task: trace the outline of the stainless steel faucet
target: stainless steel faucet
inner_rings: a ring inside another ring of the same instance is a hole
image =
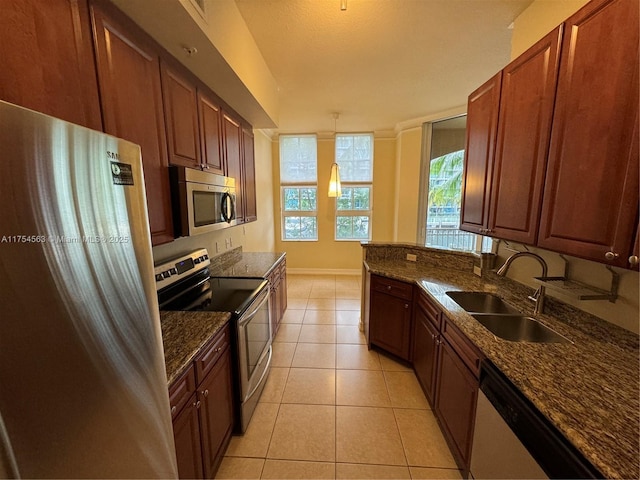
[[[499,276],[505,276],[513,261],[521,257],[531,257],[538,261],[542,267],[542,277],[547,277],[548,267],[544,259],[540,256],[531,252],[519,252],[510,256],[501,267],[497,270],[496,274]],[[542,284],[532,296],[527,297],[535,303],[534,314],[543,313],[544,309],[545,293],[545,288]]]

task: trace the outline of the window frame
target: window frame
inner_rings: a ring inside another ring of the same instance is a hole
[[[338,209],[338,203],[339,197],[335,198],[334,231],[334,240],[340,242],[354,242],[371,241],[372,237],[373,223],[373,199],[374,159],[375,155],[374,151],[375,137],[373,133],[336,133],[334,141],[335,142],[334,153],[335,162],[340,165],[337,155],[338,137],[346,137],[369,136],[371,143],[371,155],[370,162],[371,166],[370,175],[370,181],[356,180],[358,181],[348,181],[342,180],[342,173],[341,176],[341,186],[343,191],[348,188],[369,188],[369,207],[367,210],[357,209]],[[368,217],[368,238],[338,238],[338,217]]]
[[[286,242],[315,242],[319,241],[318,209],[318,182],[317,135],[313,134],[288,134],[279,136],[279,171],[280,193],[280,212],[281,234],[281,241]],[[286,138],[304,138],[314,137],[315,141],[315,146],[316,176],[315,181],[282,181],[282,140]],[[294,189],[315,189],[315,210],[285,210],[285,189]],[[313,218],[315,225],[315,238],[286,238],[286,217]]]

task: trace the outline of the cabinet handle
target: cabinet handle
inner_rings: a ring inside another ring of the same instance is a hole
[[[204,389],[206,390],[202,391],[202,393],[204,397],[208,397],[208,389]]]
[[[217,353],[221,351],[222,349],[222,347],[218,347],[214,350],[215,352],[216,353]]]
[[[201,401],[198,400],[197,402],[193,403],[193,406],[197,409],[199,409],[201,405]]]
[[[409,304],[405,304],[404,307],[406,309],[410,308],[409,307]]]
[[[628,262],[633,266],[638,265],[639,261],[640,260],[638,256],[634,255],[633,255],[628,258]]]
[[[612,251],[610,251],[605,253],[605,258],[608,260],[614,260],[618,258],[619,256],[620,255]]]
[[[177,409],[176,406],[172,406],[171,409],[171,415],[174,415],[175,414]]]
[[[389,291],[393,288],[389,285],[387,287],[388,292]]]

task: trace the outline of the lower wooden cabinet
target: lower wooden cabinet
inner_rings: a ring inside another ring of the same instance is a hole
[[[411,354],[412,293],[414,288],[409,284],[377,275],[371,275],[370,307],[369,316],[369,343],[380,347],[404,360],[410,360]]]
[[[190,397],[188,405],[173,419],[173,428],[176,451],[177,466],[180,478],[203,478],[203,468],[199,418],[196,396],[195,394]]]
[[[230,350],[228,347],[199,387],[197,396],[200,403],[200,419],[203,461],[205,478],[213,478],[220,464],[230,438],[233,426],[233,406],[231,372],[231,357]]]
[[[465,467],[469,469],[470,456],[478,388],[478,381],[466,368],[448,342],[443,341],[438,356],[439,366],[436,405],[436,412],[452,452],[458,461],[462,460]]]
[[[433,407],[435,400],[436,376],[437,371],[438,349],[440,334],[440,323],[441,313],[429,301],[424,295],[420,295],[416,304],[414,315],[413,344],[413,365],[416,376],[429,402]]]
[[[210,341],[197,356],[194,362],[185,373],[170,386],[169,391],[179,478],[213,478],[221,462],[231,437],[234,416],[232,391],[231,362],[231,355],[229,343],[229,327],[227,326]]]
[[[286,258],[284,258],[274,266],[267,278],[270,285],[270,318],[272,329],[272,336],[275,337],[280,325],[283,315],[287,308],[287,294],[286,271]]]
[[[435,408],[436,416],[453,455],[464,476],[469,472],[477,398],[479,387],[478,379],[480,360],[480,355],[468,339],[449,322],[445,319],[442,326],[442,335],[439,343]]]

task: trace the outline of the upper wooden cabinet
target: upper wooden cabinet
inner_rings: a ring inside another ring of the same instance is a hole
[[[470,95],[468,100],[465,163],[462,184],[463,195],[461,209],[461,222],[460,229],[476,233],[485,233],[488,220],[488,206],[490,201],[491,187],[491,179],[497,129],[502,73],[501,71]]]
[[[169,163],[194,168],[200,168],[202,163],[200,159],[200,142],[198,124],[198,111],[196,87],[194,83],[163,61],[161,65],[163,98],[169,155]]]
[[[637,1],[623,0],[593,0],[566,21],[545,189],[538,245],[545,248],[619,266],[626,266],[638,220],[638,151],[637,147],[638,111],[638,39],[639,5]]]
[[[222,118],[224,141],[224,159],[228,177],[234,178],[236,183],[236,217],[239,223],[244,223],[244,201],[242,175],[242,166],[241,151],[242,147],[241,140],[241,127],[240,122],[224,112]]]
[[[529,244],[535,244],[538,231],[538,224],[541,206],[558,70],[559,51],[563,27],[558,27],[503,69],[498,130],[492,178],[491,201],[489,205],[488,235]]]
[[[243,200],[244,212],[244,222],[251,222],[257,220],[257,207],[256,188],[255,167],[254,136],[251,129],[243,127],[241,132],[242,138],[242,175],[244,196]]]
[[[493,108],[496,77],[472,94],[469,103],[461,229],[534,245],[575,256],[627,268],[638,221],[639,182],[638,125],[638,39],[639,2],[624,0],[593,0],[503,70],[498,121]],[[493,125],[497,125],[498,133],[494,158],[491,143]]]
[[[198,111],[200,123],[200,138],[202,161],[204,168],[212,173],[224,175],[225,171],[223,159],[221,125],[221,109],[218,103],[213,100],[209,95],[198,89]]]
[[[123,15],[105,5],[104,7],[93,4],[91,8],[94,30],[97,64],[105,132],[139,144],[141,148],[152,242],[154,245],[168,242],[174,239],[171,209],[165,128],[160,73],[160,61],[159,52],[152,41]]]
[[[94,63],[88,8],[86,0],[2,0],[0,7],[0,56],[1,60],[0,77],[0,99],[96,130],[102,130],[99,95]]]

